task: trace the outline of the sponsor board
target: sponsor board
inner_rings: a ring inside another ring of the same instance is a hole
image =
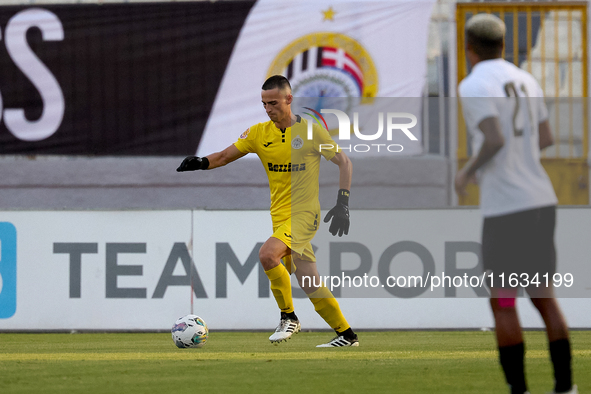
[[[0,226],[2,290],[0,294],[0,330],[168,330],[178,317],[193,312],[203,317],[213,329],[272,329],[277,324],[278,312],[265,275],[258,260],[258,250],[271,233],[271,220],[267,211],[167,211],[2,212]],[[345,237],[332,237],[323,222],[314,240],[320,274],[325,277],[376,277],[384,285],[383,277],[421,277],[432,264],[434,275],[478,276],[481,217],[477,209],[444,210],[352,211],[351,233]],[[356,328],[377,329],[412,328],[476,328],[493,326],[485,290],[455,284],[448,287],[372,287],[372,279],[367,279],[367,285],[345,287],[329,282],[349,322]],[[559,273],[571,273],[575,284],[582,285],[583,292],[572,298],[564,285],[557,288],[567,319],[572,327],[591,327],[591,317],[576,311],[589,305],[589,273],[587,262],[591,247],[587,241],[590,230],[591,209],[558,209],[557,245]],[[307,329],[327,328],[293,278],[293,292],[298,315]],[[526,299],[519,299],[524,327],[541,327],[541,321]],[[11,288],[16,290],[13,302],[8,295]],[[15,272],[16,278],[12,286],[10,272]],[[14,271],[5,269],[14,261]]]

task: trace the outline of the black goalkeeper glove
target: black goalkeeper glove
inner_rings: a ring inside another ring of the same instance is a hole
[[[190,171],[201,170],[206,170],[209,166],[209,160],[205,157],[188,156],[184,159],[180,165],[176,170],[178,172]]]
[[[329,211],[324,219],[325,223],[330,221],[333,218],[328,231],[334,236],[338,234],[340,238],[343,234],[348,235],[350,223],[348,202],[349,204],[349,191],[345,189],[340,189],[338,193],[337,204]]]

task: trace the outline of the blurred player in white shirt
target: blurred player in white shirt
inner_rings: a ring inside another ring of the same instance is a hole
[[[554,367],[555,393],[577,393],[577,386],[572,384],[571,355],[568,327],[555,298],[551,280],[547,288],[541,276],[546,274],[551,278],[556,268],[556,256],[554,244],[555,211],[557,199],[549,178],[540,162],[540,150],[554,144],[541,88],[532,75],[502,59],[505,26],[502,20],[490,14],[479,14],[472,17],[466,25],[467,58],[472,67],[471,73],[460,83],[459,90],[465,122],[472,137],[473,158],[456,174],[455,187],[458,194],[464,194],[466,185],[477,178],[480,186],[480,205],[484,220],[482,238],[482,250],[484,269],[492,272],[491,295],[490,303],[494,317],[501,365],[512,394],[527,393],[524,366],[525,351],[522,332],[515,305],[518,288],[508,286],[508,276],[526,274],[529,279],[537,278],[542,283],[525,287],[533,303],[540,313],[546,326],[551,358]],[[504,287],[500,283],[503,275]]]

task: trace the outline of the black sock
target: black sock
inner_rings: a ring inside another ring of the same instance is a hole
[[[357,335],[353,332],[352,328],[348,328],[347,330],[340,332],[337,331],[337,335],[342,336],[346,339],[357,339]]]
[[[572,387],[571,354],[570,343],[569,339],[561,339],[549,343],[550,356],[554,368],[555,386],[555,392],[559,393],[570,391]]]
[[[285,313],[287,312],[281,312],[281,319],[285,319],[288,318],[292,320],[296,320],[297,321],[298,319],[295,313],[296,312]]]
[[[506,377],[506,381],[510,385],[512,394],[522,394],[527,391],[527,386],[525,381],[524,364],[525,349],[523,343],[520,344],[508,346],[499,347],[500,362]]]

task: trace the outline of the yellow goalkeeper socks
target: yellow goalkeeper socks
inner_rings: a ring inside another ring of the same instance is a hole
[[[312,293],[308,295],[315,308],[316,312],[328,323],[331,328],[340,333],[350,328],[350,326],[341,311],[337,301],[327,287],[324,286],[319,288]]]
[[[280,263],[279,265],[265,272],[271,284],[270,287],[276,301],[281,311],[284,312],[289,313],[294,311],[290,275],[284,265]]]

